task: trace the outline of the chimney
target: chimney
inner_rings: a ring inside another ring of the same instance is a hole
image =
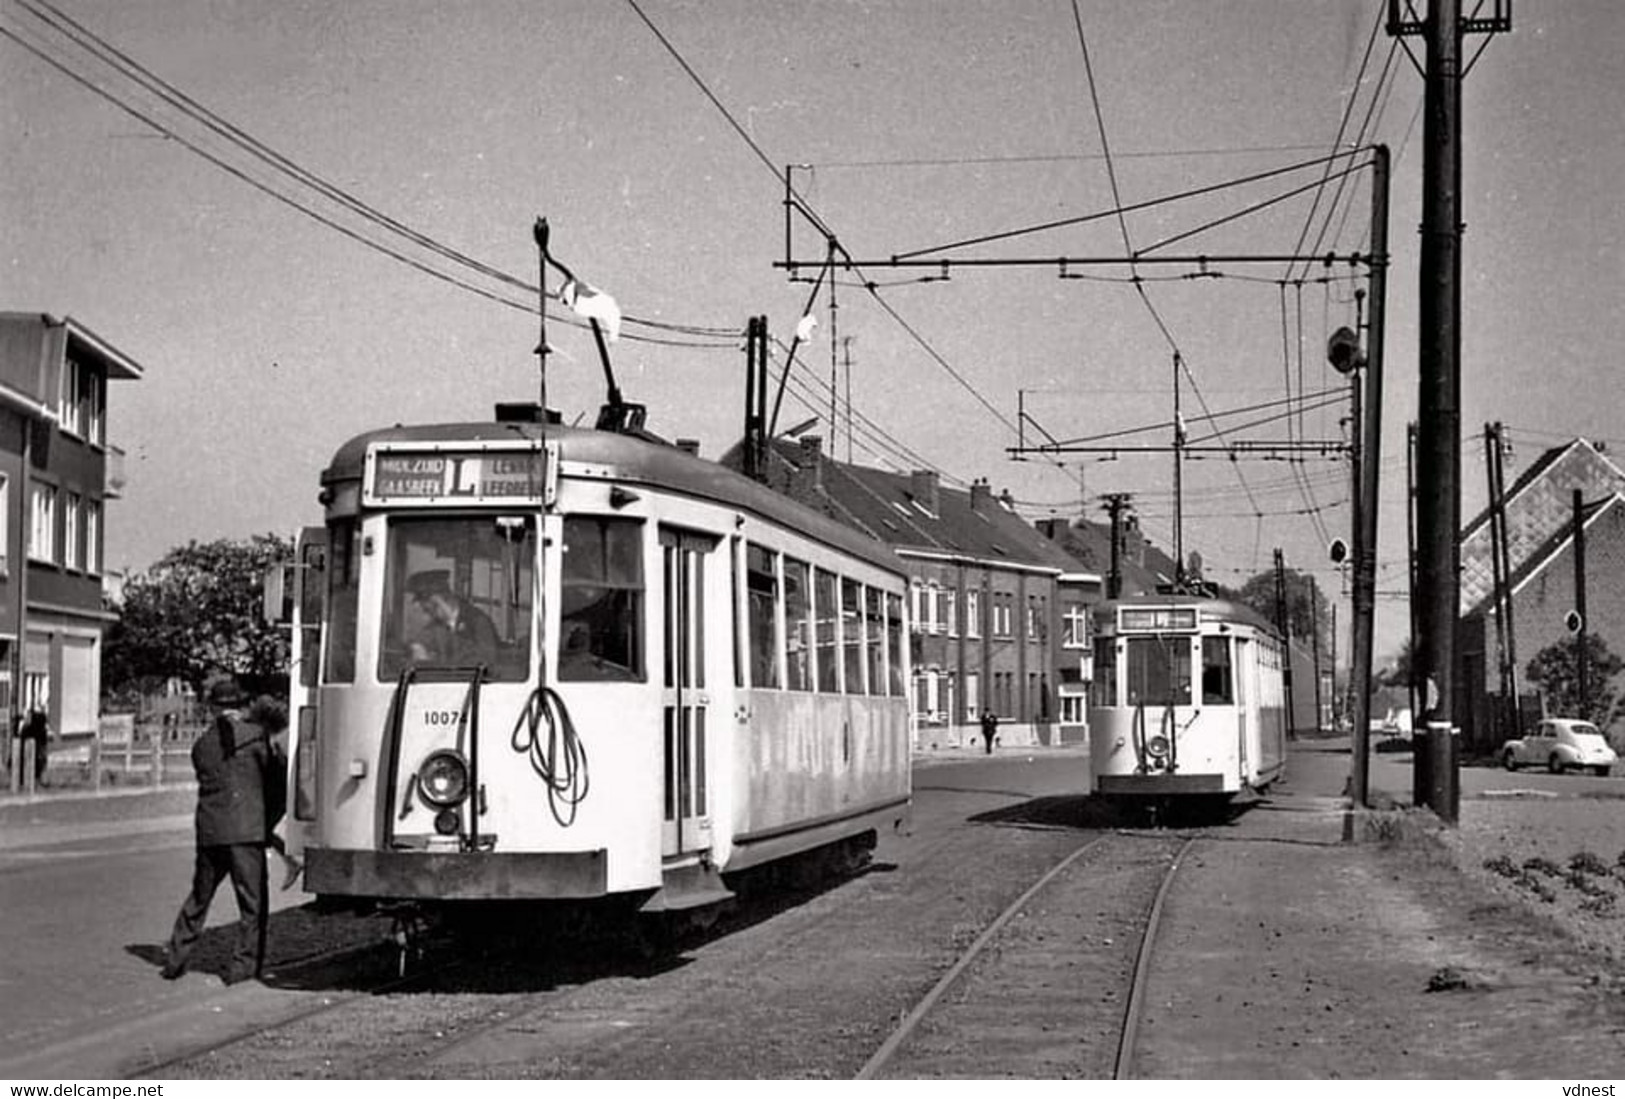
[[[933,516],[939,515],[939,484],[937,472],[917,470],[910,473],[910,495]]]
[[[800,450],[796,460],[797,469],[790,482],[791,497],[808,503],[822,493],[822,468],[821,437],[816,435],[804,435],[799,438]]]
[[[1057,541],[1067,528],[1064,520],[1053,518],[1043,518],[1035,522],[1036,529],[1050,541]]]
[[[1014,511],[1014,501],[1013,496],[1009,490],[1006,488],[1001,490],[999,497],[1000,504],[1008,511]]]
[[[688,454],[698,457],[700,448],[700,440],[691,438],[680,438],[676,440],[676,447]]]
[[[970,501],[971,507],[974,512],[985,514],[990,510],[991,500],[991,488],[985,478],[977,478],[970,487]]]

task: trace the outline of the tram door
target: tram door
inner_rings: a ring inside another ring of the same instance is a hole
[[[708,597],[726,594],[706,592],[707,565],[719,542],[709,535],[663,527],[658,534],[662,553],[664,654],[663,673],[664,814],[661,854],[671,856],[708,849],[712,841],[707,777],[709,685],[713,672],[708,668],[705,628]]]
[[[280,828],[290,855],[298,856],[304,849],[316,815],[317,699],[326,579],[328,533],[325,527],[306,527],[298,534],[291,582],[285,589],[293,594],[290,653],[290,706],[287,750],[289,759],[286,813]]]

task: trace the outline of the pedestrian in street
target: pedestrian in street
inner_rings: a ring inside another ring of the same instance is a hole
[[[239,709],[248,699],[235,677],[225,676],[210,683],[205,694],[213,716],[193,746],[191,756],[198,783],[195,860],[192,887],[174,923],[161,976],[170,981],[184,974],[219,883],[231,878],[239,913],[236,940],[223,980],[229,985],[262,974],[269,912],[266,849],[285,802],[286,762],[265,729],[250,720]]]
[[[983,712],[980,719],[981,731],[985,744],[985,753],[991,755],[993,750],[998,722],[997,716],[989,710]]]
[[[19,747],[30,743],[34,744],[34,757],[33,772],[35,787],[43,786],[47,765],[49,729],[48,718],[42,709],[33,707],[19,732]]]
[[[274,757],[279,755],[285,765],[287,756],[285,734],[288,724],[286,707],[268,696],[262,695],[254,700],[246,710],[249,721],[264,729],[272,747]],[[302,860],[289,852],[285,839],[276,829],[278,819],[284,817],[285,805],[268,806],[267,810],[272,816],[268,847],[279,855],[284,869],[284,874],[281,889],[290,889],[296,884],[303,871]],[[286,780],[283,785],[286,792]]]

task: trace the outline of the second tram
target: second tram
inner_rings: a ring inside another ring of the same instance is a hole
[[[1094,610],[1093,674],[1089,712],[1093,793],[1118,800],[1225,801],[1262,790],[1284,773],[1287,718],[1284,672],[1288,655],[1276,630],[1260,615],[1240,603],[1194,596],[1156,595],[1107,601]]]

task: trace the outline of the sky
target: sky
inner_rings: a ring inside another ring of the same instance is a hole
[[[108,437],[127,453],[128,488],[106,515],[107,566],[140,572],[175,546],[319,523],[318,475],[343,441],[380,425],[487,418],[494,403],[539,396],[536,219],[547,218],[553,257],[616,301],[627,319],[611,358],[624,397],[649,405],[649,427],[719,457],[742,430],[747,318],[769,317],[775,383],[803,312],[819,320],[786,386],[778,430],[809,426],[838,458],[1010,490],[1024,516],[1103,516],[1101,494],[1129,492],[1144,530],[1165,549],[1177,543],[1171,454],[1012,454],[1046,439],[1168,448],[1177,398],[1188,439],[1248,443],[1248,453],[1192,455],[1181,467],[1179,544],[1230,586],[1283,560],[1315,575],[1348,623],[1346,581],[1326,557],[1330,539],[1349,536],[1349,465],[1339,449],[1287,459],[1263,444],[1346,440],[1346,382],[1325,364],[1326,336],[1360,321],[1373,183],[1349,147],[1381,142],[1392,150],[1378,565],[1377,662],[1396,651],[1406,626],[1405,428],[1417,409],[1422,40],[1390,38],[1380,26],[1386,0],[808,0],[469,0],[0,0],[0,308],[72,316],[144,368],[141,380],[111,385]],[[1625,342],[1625,58],[1625,7],[1612,0],[1518,0],[1511,34],[1468,37],[1462,99],[1462,497],[1464,518],[1484,506],[1483,424],[1503,421],[1514,444],[1508,480],[1546,448],[1581,435],[1625,453],[1625,398],[1613,360]],[[590,333],[551,303],[545,393],[567,422],[593,419],[606,385]],[[893,267],[889,257],[1121,260],[1131,250],[1217,258],[1203,266],[1098,264]],[[1342,257],[1331,265],[1249,260],[1306,252]],[[832,238],[845,263],[813,291]],[[786,166],[802,212],[786,217]],[[166,102],[135,76],[173,88]]]

